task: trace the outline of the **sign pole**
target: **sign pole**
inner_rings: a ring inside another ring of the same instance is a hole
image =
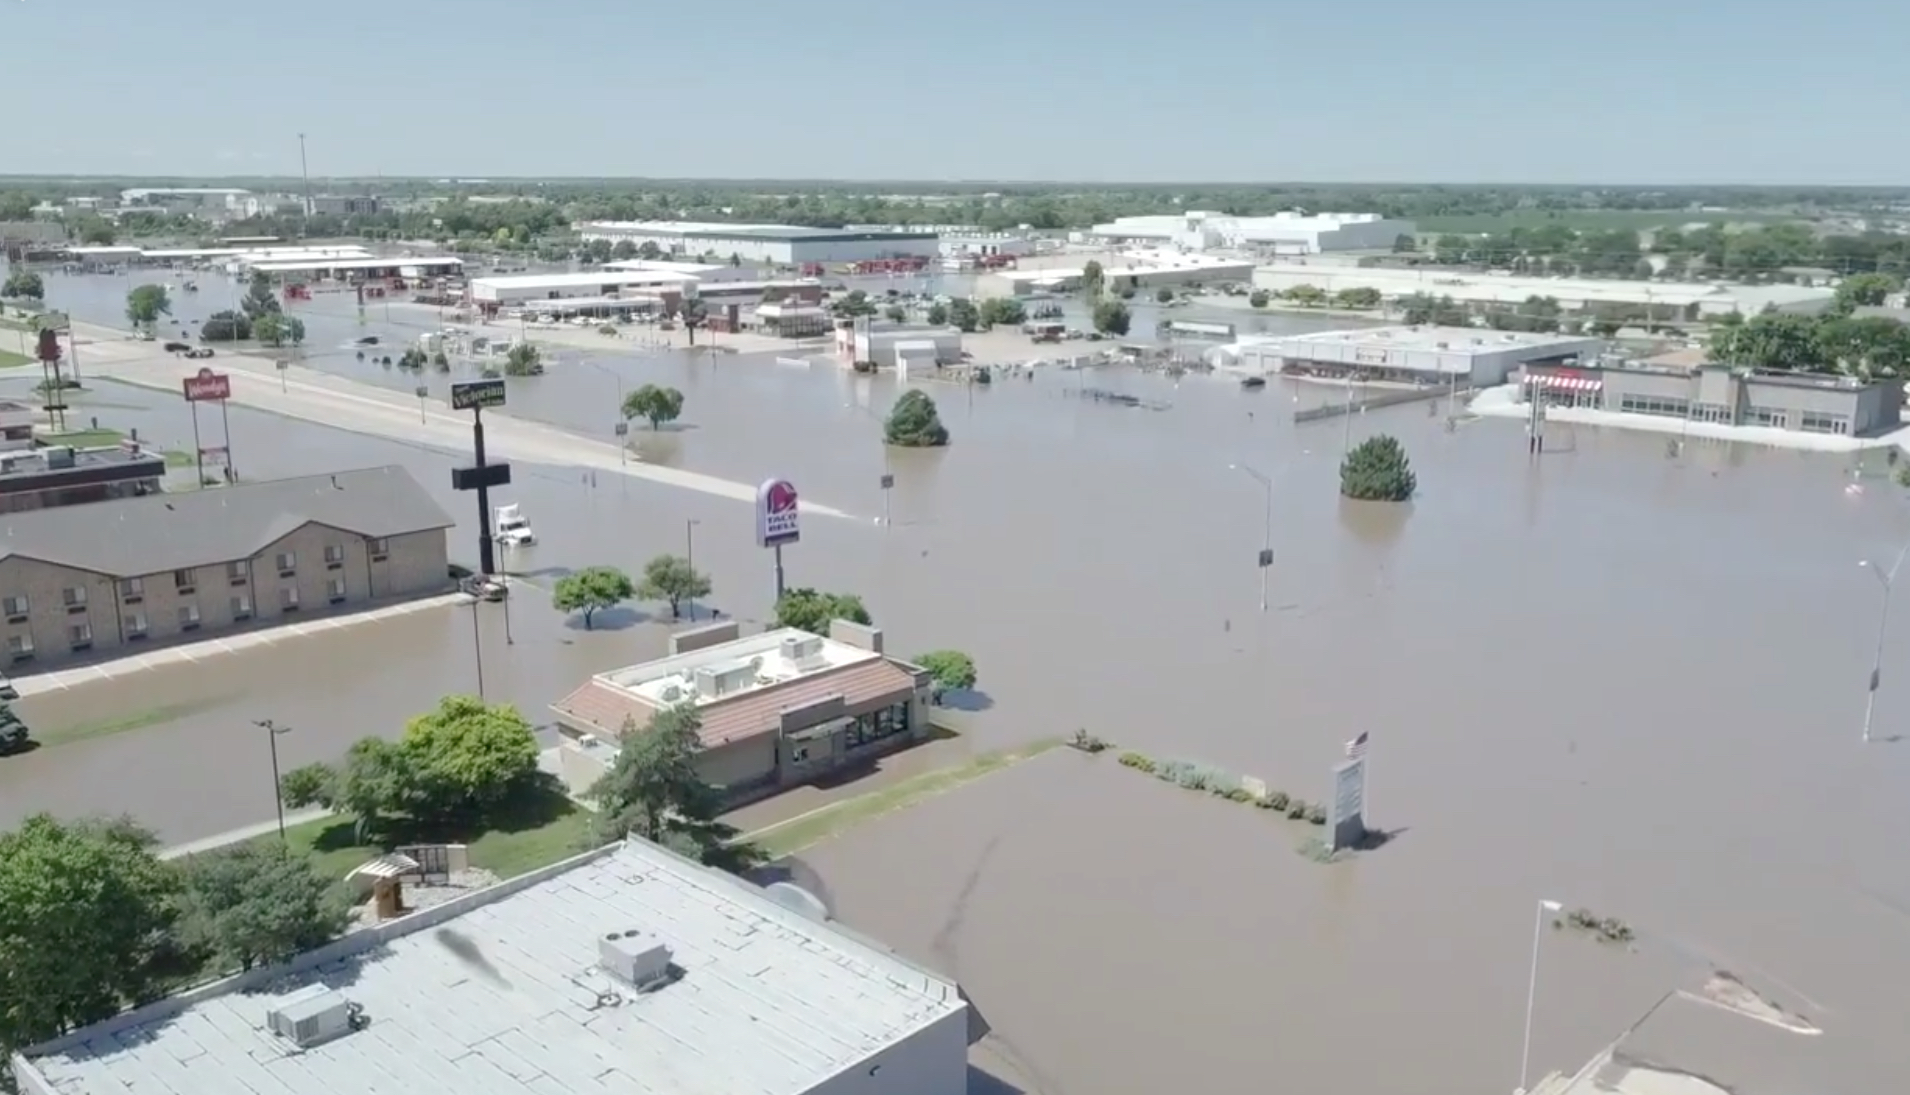
[[[237,478],[235,463],[231,455],[229,420],[229,399],[223,399],[218,402],[221,408],[222,428],[224,436],[226,476],[228,482],[236,482]]]
[[[195,463],[198,479],[196,485],[196,489],[204,489],[204,448],[202,442],[199,421],[197,414],[197,401],[190,401],[190,405],[195,445]]]
[[[775,596],[777,603],[783,598],[786,587],[782,548],[782,544],[778,544],[773,547],[774,563]]]
[[[511,480],[509,464],[489,464],[486,456],[482,409],[505,406],[507,392],[504,380],[496,379],[452,384],[451,405],[453,410],[470,410],[472,415],[474,467],[453,469],[453,485],[456,490],[470,490],[476,493],[479,512],[479,568],[482,575],[488,577],[498,574],[489,493],[490,488],[508,485]]]

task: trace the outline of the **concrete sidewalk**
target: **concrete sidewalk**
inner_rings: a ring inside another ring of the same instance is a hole
[[[169,847],[159,853],[160,859],[172,859],[213,850],[233,844],[277,833],[279,821],[275,818],[204,838]],[[289,827],[323,819],[333,815],[333,811],[322,806],[286,812],[283,824]]]

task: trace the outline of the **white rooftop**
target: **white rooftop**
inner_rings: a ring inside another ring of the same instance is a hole
[[[1274,336],[1247,336],[1241,339],[1241,344],[1279,347],[1291,352],[1312,348],[1333,348],[1348,346],[1360,348],[1434,352],[1472,356],[1509,350],[1548,350],[1601,345],[1598,339],[1575,335],[1496,331],[1479,327],[1419,326],[1394,326]]]
[[[1230,273],[1242,277],[1251,276],[1256,264],[1248,260],[1230,260],[1202,254],[1162,251],[1123,254],[1118,264],[1103,264],[1103,277],[1109,279],[1126,276],[1178,272]],[[1078,267],[997,271],[994,275],[1010,281],[1033,283],[1081,279],[1085,270],[1085,265]]]
[[[647,271],[659,271],[701,275],[716,271],[728,269],[728,264],[718,264],[665,260],[630,259],[613,261],[603,264],[604,269],[632,272]]]
[[[253,269],[266,272],[290,272],[342,269],[377,269],[408,266],[429,267],[462,267],[463,260],[453,257],[423,256],[345,256],[341,257],[322,257],[299,260],[277,260],[252,264]]]
[[[654,706],[665,707],[688,700],[704,703],[782,684],[850,665],[881,660],[879,653],[795,629],[783,628],[651,662],[598,674],[595,679],[611,687],[634,693]]]
[[[471,281],[472,289],[485,288],[496,290],[531,290],[577,287],[620,285],[646,285],[687,284],[697,281],[696,275],[679,272],[654,270],[634,271],[607,271],[598,273],[534,274],[476,278]]]
[[[29,1052],[30,1065],[61,1095],[781,1095],[806,1091],[932,1022],[966,1009],[957,986],[839,928],[781,907],[751,883],[701,867],[645,842],[631,842],[360,932],[298,960],[289,975],[260,971],[136,1011]],[[365,1027],[303,1050],[265,1028],[267,1012],[287,994],[323,984],[362,1009]],[[632,928],[666,945],[675,980],[639,993],[600,970],[600,939]]]

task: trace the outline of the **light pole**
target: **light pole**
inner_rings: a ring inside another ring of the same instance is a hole
[[[883,503],[883,514],[881,522],[886,530],[892,526],[890,499],[895,480],[892,470],[890,447],[884,435],[882,442],[883,470],[879,480]],[[846,403],[844,408],[854,410],[864,415],[877,423],[879,427],[886,429],[886,422],[870,408],[857,403]]]
[[[686,539],[686,567],[694,577],[694,528],[701,523],[699,519],[691,518],[685,521]],[[693,623],[696,619],[696,603],[694,597],[687,599],[690,618]]]
[[[1258,559],[1258,566],[1260,573],[1260,608],[1263,613],[1268,610],[1268,597],[1269,573],[1273,557],[1271,542],[1273,522],[1273,496],[1274,482],[1271,478],[1249,465],[1242,463],[1229,464],[1230,469],[1240,471],[1251,477],[1262,486],[1265,496],[1265,509],[1263,543]]]
[[[478,608],[481,598],[474,593],[471,598],[470,602],[473,631],[474,657],[477,691],[478,696],[481,701],[485,700],[485,690],[482,657],[481,633]]]
[[[1559,902],[1541,899],[1537,902],[1524,1025],[1523,1045],[1518,1093],[1522,1095],[1526,1092],[1529,1075],[1529,1065],[1540,948],[1546,914],[1562,912],[1563,905]]]
[[[619,417],[612,430],[619,448],[620,466],[627,466],[627,460],[629,423],[623,409],[625,396],[623,379],[620,373],[586,357],[581,359],[583,364],[611,376],[616,386],[616,412]]]
[[[283,798],[277,746],[278,737],[291,731],[291,727],[279,727],[272,719],[254,720],[253,725],[265,731],[269,742],[278,831],[282,844],[286,841]]]
[[[1858,564],[1877,577],[1881,587],[1881,603],[1873,657],[1873,667],[1869,679],[1861,739],[1864,744],[1872,741],[1872,725],[1876,695],[1880,686],[1881,664],[1887,630],[1890,602],[1896,575],[1910,552],[1910,543],[1906,543],[1887,570],[1865,559]]]

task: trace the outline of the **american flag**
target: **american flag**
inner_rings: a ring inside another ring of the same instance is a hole
[[[1346,742],[1344,748],[1345,756],[1350,759],[1359,759],[1365,756],[1369,743],[1369,733],[1363,730],[1361,733]]]

